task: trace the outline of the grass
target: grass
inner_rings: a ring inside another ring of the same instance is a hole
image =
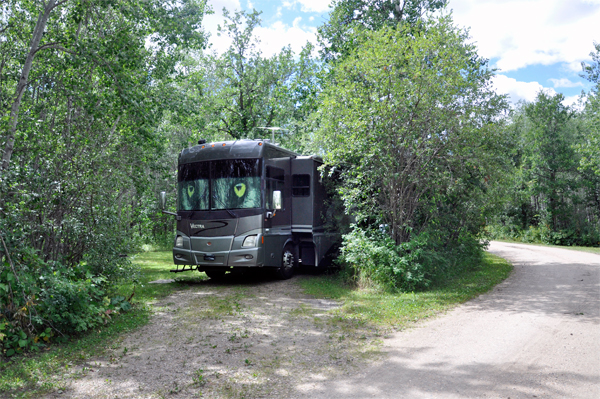
[[[486,253],[482,264],[460,276],[448,280],[443,284],[422,292],[400,293],[379,292],[374,290],[360,289],[345,284],[340,276],[319,276],[303,280],[301,284],[307,293],[321,298],[337,299],[344,305],[338,311],[338,320],[342,322],[346,321],[361,322],[396,329],[401,329],[416,321],[432,316],[475,297],[489,290],[508,277],[512,269],[511,264],[499,257]]]
[[[172,279],[177,276],[168,271],[172,266],[172,253],[168,252],[147,252],[137,256],[132,260],[141,266],[141,278],[139,284],[127,283],[117,286],[114,295],[118,294],[128,298],[133,293],[134,310],[114,317],[111,323],[75,337],[62,344],[55,343],[42,353],[32,353],[2,361],[0,365],[0,397],[29,398],[40,397],[43,393],[62,388],[68,375],[73,371],[73,365],[103,354],[117,343],[124,334],[148,323],[152,312],[150,304],[154,301],[170,294],[177,290],[188,289],[190,283],[207,278],[204,274],[196,273],[184,278],[177,278],[177,284],[147,284],[151,281],[163,279]]]
[[[596,254],[600,254],[600,247],[593,247],[571,246],[565,246],[555,245],[540,243],[532,243],[514,239],[503,238],[501,239],[493,239],[497,241],[522,244],[539,246],[548,247],[559,248],[577,251],[592,253]]]

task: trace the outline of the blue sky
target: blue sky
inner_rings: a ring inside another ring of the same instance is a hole
[[[589,61],[594,41],[600,42],[600,0],[450,0],[448,8],[452,10],[454,20],[458,26],[469,28],[472,41],[477,44],[480,55],[490,60],[490,65],[498,70],[493,84],[498,92],[508,94],[513,102],[521,100],[532,101],[539,90],[562,93],[566,98],[565,103],[573,105],[582,90],[589,91],[591,84],[579,76],[582,61]],[[297,53],[308,40],[316,44],[316,28],[328,19],[329,8],[327,0],[208,0],[215,13],[205,18],[205,28],[211,35],[212,50],[220,52],[228,46],[227,39],[216,35],[216,26],[223,21],[221,13],[222,8],[262,11],[262,27],[256,31],[261,40],[260,48],[265,55],[275,54],[285,45],[290,45]]]

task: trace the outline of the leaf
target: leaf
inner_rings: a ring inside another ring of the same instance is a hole
[[[9,357],[14,355],[15,354],[15,350],[13,349],[8,349],[6,353],[6,356]]]
[[[26,347],[27,345],[27,340],[23,339],[22,339],[18,341],[19,346],[22,348]]]

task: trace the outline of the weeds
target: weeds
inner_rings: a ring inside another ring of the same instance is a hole
[[[341,308],[332,311],[335,316],[329,321],[339,328],[356,331],[371,325],[377,327],[401,329],[415,321],[435,315],[457,304],[467,301],[488,290],[506,278],[510,274],[512,267],[507,261],[487,253],[480,265],[431,288],[426,291],[396,292],[390,292],[371,289],[360,289],[348,284],[340,275],[314,277],[300,282],[307,293],[322,298],[341,300],[344,304]]]
[[[192,377],[192,383],[194,386],[201,387],[205,385],[206,381],[204,375],[204,370],[200,368],[195,371]]]

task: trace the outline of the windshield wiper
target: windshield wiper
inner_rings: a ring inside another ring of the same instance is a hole
[[[223,209],[227,211],[232,217],[237,218],[238,218],[236,214],[232,211],[226,207],[222,200],[219,198],[218,198],[216,194],[213,194],[213,199],[218,201],[223,207]]]

